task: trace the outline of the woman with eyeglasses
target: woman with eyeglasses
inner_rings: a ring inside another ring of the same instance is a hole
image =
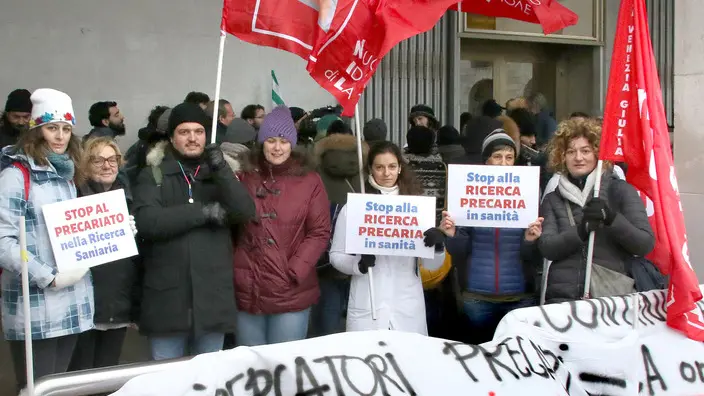
[[[59,272],[54,256],[42,209],[43,205],[75,199],[77,195],[75,184],[82,180],[79,164],[81,153],[80,140],[73,132],[76,123],[71,98],[62,92],[51,89],[38,89],[31,94],[32,110],[29,130],[22,133],[16,145],[5,147],[0,155],[0,266],[4,270],[1,277],[2,291],[2,327],[5,338],[8,342],[19,392],[26,384],[25,347],[24,341],[27,336],[32,338],[34,374],[35,378],[67,371],[79,334],[93,328],[93,285],[87,269]],[[27,247],[26,255],[31,307],[31,334],[25,334],[25,317],[23,313],[21,270],[22,264],[19,240],[20,216],[24,216]]]
[[[94,320],[95,328],[80,335],[69,369],[73,371],[118,365],[121,351],[127,329],[134,320],[133,310],[136,293],[137,268],[132,258],[127,258],[94,267],[90,271],[93,279],[95,307]],[[84,182],[78,185],[78,196],[83,197],[123,189],[128,207],[132,204],[132,195],[125,175],[117,172],[123,162],[120,150],[116,143],[109,137],[100,137],[87,140],[84,144],[84,154],[79,166],[86,178]],[[132,216],[129,221],[134,224]]]
[[[258,134],[258,146],[251,151],[248,164],[244,164],[244,171],[239,177],[254,199],[256,207],[256,218],[245,225],[235,244],[234,265],[235,294],[238,308],[236,339],[238,345],[251,346],[299,340],[306,338],[311,306],[318,301],[320,293],[316,269],[316,263],[328,246],[330,235],[330,220],[329,203],[325,188],[312,163],[306,155],[293,150],[297,142],[297,132],[289,109],[283,106],[275,108],[264,120]]]

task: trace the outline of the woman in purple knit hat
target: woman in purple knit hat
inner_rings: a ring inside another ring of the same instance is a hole
[[[258,134],[258,146],[253,149],[246,164],[240,164],[243,171],[237,175],[255,200],[257,217],[246,225],[235,242],[234,267],[235,292],[238,309],[236,336],[238,345],[252,346],[298,340],[306,337],[311,306],[317,302],[320,294],[315,266],[318,260],[328,246],[331,229],[328,197],[320,177],[308,157],[294,150],[297,142],[297,132],[288,107],[279,106],[265,117]]]

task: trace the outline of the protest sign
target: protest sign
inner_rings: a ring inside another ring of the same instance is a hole
[[[45,205],[42,208],[52,247],[59,272],[80,268],[88,268],[120,259],[137,255],[138,251],[129,223],[129,214],[123,189]]]
[[[514,310],[504,317],[492,341],[479,345],[471,345],[404,332],[384,331],[349,332],[299,341],[225,351],[201,355],[162,371],[149,373],[130,380],[113,396],[228,395],[401,395],[435,396],[439,395],[530,396],[577,396],[600,395],[627,396],[637,395],[692,396],[704,394],[704,344],[689,339],[668,327],[665,322],[666,291],[662,290],[628,296],[587,300]]]
[[[456,225],[461,226],[500,228],[525,228],[539,217],[539,167],[525,166],[453,165],[449,165],[448,177],[447,204],[448,210]]]
[[[426,247],[423,242],[424,232],[428,229],[436,226],[435,221],[435,212],[436,198],[432,197],[412,196],[398,196],[374,194],[357,194],[349,193],[347,203],[346,236],[346,247],[345,252],[349,254],[362,254],[430,258],[434,258],[434,247]]]

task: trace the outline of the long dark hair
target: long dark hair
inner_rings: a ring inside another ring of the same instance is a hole
[[[38,126],[28,130],[21,134],[15,147],[20,150],[27,156],[32,158],[37,165],[42,166],[49,166],[49,162],[47,156],[50,151],[49,146],[44,138],[42,131],[42,126]],[[82,153],[81,139],[72,132],[66,152],[74,164],[74,181],[77,185],[81,183],[86,179],[80,166]]]
[[[400,195],[423,195],[423,188],[412,169],[405,162],[400,148],[394,143],[387,141],[380,141],[371,146],[367,160],[367,170],[368,174],[372,175],[372,169],[375,158],[379,155],[390,153],[395,156],[401,169],[397,182]]]

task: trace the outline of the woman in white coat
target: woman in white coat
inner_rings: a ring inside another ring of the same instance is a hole
[[[418,333],[427,336],[427,328],[423,290],[419,270],[419,259],[411,257],[360,255],[345,254],[345,242],[347,207],[344,206],[337,219],[330,254],[330,262],[338,271],[352,276],[347,315],[347,331],[357,331],[387,329]],[[379,142],[371,148],[368,158],[368,181],[366,187],[366,194],[401,195],[421,195],[423,190],[411,169],[403,166],[402,153],[398,146],[390,142]],[[434,259],[424,259],[422,265],[429,270],[439,269],[445,259],[444,236],[438,228],[432,228],[424,232],[424,242],[426,246],[435,246],[436,251]],[[370,267],[374,267],[374,291],[377,320],[372,320],[369,285],[366,275]]]

